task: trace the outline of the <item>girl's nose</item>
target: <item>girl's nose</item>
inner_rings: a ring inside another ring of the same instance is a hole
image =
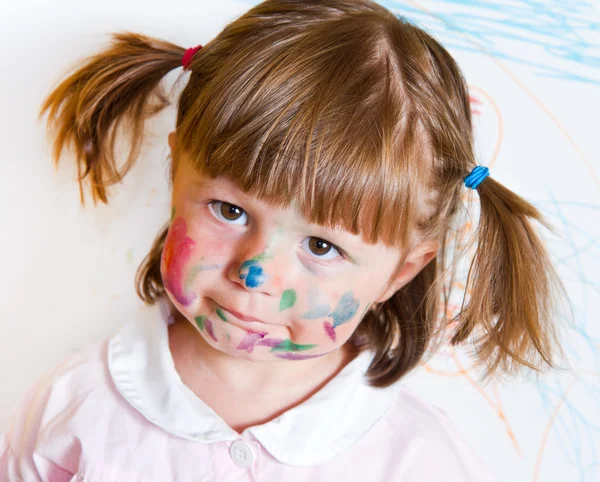
[[[254,240],[248,240],[248,242],[243,242],[244,248],[240,250],[238,258],[232,265],[228,274],[230,280],[239,284],[249,291],[261,292],[269,295],[276,296],[281,289],[281,274],[275,266],[282,266],[282,259],[276,259],[274,246],[266,243]]]

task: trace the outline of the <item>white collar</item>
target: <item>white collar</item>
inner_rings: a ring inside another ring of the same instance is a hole
[[[201,442],[211,442],[233,440],[240,438],[210,407],[193,393],[181,380],[175,368],[168,344],[169,309],[166,301],[162,300],[152,307],[142,305],[134,319],[130,321],[109,341],[108,360],[109,371],[118,390],[126,400],[148,420],[172,435]],[[240,437],[254,436],[279,462],[292,465],[315,465],[326,461],[358,441],[381,419],[397,398],[401,383],[396,383],[387,388],[371,388],[363,376],[370,364],[373,352],[363,351],[312,397],[267,423],[247,428]]]

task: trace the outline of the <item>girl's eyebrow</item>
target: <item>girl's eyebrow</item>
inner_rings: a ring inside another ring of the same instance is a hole
[[[239,187],[230,181],[225,181],[228,185],[223,187],[223,180],[210,178],[207,180],[201,178],[195,177],[192,180],[192,184],[196,187],[203,190],[214,190],[225,196],[233,196],[238,198],[242,198],[247,201],[248,195]]]
[[[200,189],[213,191],[215,197],[222,197],[222,200],[234,204],[239,202],[241,209],[252,208],[254,199],[250,195],[245,192],[232,181],[225,179],[212,178],[204,179],[194,176],[192,183]],[[318,231],[313,236],[321,237],[334,244],[339,245],[340,248],[347,252],[348,256],[355,258],[356,255],[360,256],[368,253],[359,237],[356,238],[342,230],[312,223],[308,219],[302,218],[306,223],[306,226]],[[224,181],[228,186],[223,186]]]

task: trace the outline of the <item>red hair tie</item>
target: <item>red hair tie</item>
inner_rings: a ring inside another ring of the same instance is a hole
[[[184,70],[189,70],[190,63],[192,58],[196,52],[202,48],[202,47],[203,46],[199,45],[198,46],[191,48],[187,49],[184,54],[183,56],[182,63]]]

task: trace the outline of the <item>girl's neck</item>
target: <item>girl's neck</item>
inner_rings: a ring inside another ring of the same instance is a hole
[[[303,402],[323,387],[344,367],[358,355],[358,351],[351,343],[347,343],[341,348],[325,356],[300,362],[280,363],[261,363],[234,357],[216,350],[206,342],[189,321],[178,314],[169,328],[169,346],[174,362],[175,368],[184,384],[215,411],[235,430],[241,432],[246,427],[267,422],[293,407]]]

